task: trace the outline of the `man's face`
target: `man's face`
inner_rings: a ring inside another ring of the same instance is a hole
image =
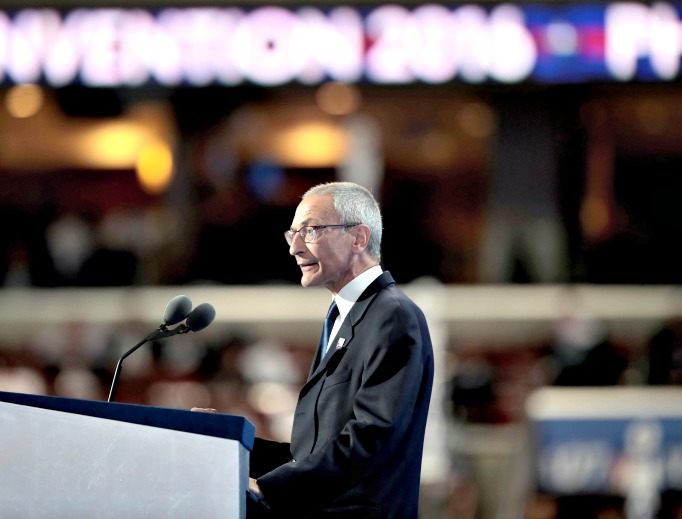
[[[353,258],[352,247],[354,240],[354,233],[337,228],[328,228],[317,231],[317,240],[312,243],[306,243],[297,232],[289,249],[290,254],[295,257],[302,274],[301,285],[305,287],[324,286],[335,294],[347,283],[352,279],[351,264]],[[332,197],[328,195],[315,195],[304,198],[297,208],[290,228],[295,231],[305,226],[340,224],[339,216],[334,207]]]

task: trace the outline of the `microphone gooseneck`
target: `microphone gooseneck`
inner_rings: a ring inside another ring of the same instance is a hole
[[[192,310],[191,300],[186,296],[180,295],[173,298],[166,307],[163,318],[164,322],[160,327],[124,353],[118,360],[114,374],[108,398],[108,403],[113,400],[118,384],[123,360],[144,344],[152,340],[157,340],[179,334],[184,334],[190,332],[198,332],[211,324],[216,314],[214,307],[207,303],[202,303]],[[168,326],[180,323],[184,319],[186,324],[182,324],[169,330]]]
[[[119,359],[117,363],[112,382],[108,398],[108,402],[112,401],[116,391],[118,384],[118,380],[120,376],[120,373],[123,360],[136,350],[141,346],[153,338],[158,331],[158,330],[148,336],[124,353]]]

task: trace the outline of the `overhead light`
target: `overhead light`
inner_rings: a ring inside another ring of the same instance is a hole
[[[137,179],[144,191],[151,194],[157,194],[164,191],[170,183],[173,173],[173,162],[172,153],[168,145],[161,143],[148,145],[141,150],[137,160],[136,169]]]
[[[284,164],[300,167],[331,167],[337,164],[345,156],[347,149],[347,139],[343,131],[335,125],[320,121],[311,121],[295,125],[284,130],[273,138],[273,145],[276,157]]]
[[[33,116],[39,111],[43,104],[44,96],[42,89],[37,85],[28,83],[14,86],[8,90],[5,99],[5,107],[10,115],[17,118],[27,118]]]

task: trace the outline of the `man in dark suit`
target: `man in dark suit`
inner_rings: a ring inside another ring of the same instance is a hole
[[[301,283],[304,287],[323,286],[331,292],[339,315],[334,320],[327,352],[318,351],[307,381],[300,393],[295,413],[290,445],[257,438],[251,456],[250,492],[261,502],[250,506],[248,516],[365,519],[416,519],[418,515],[420,476],[425,429],[433,381],[433,350],[424,314],[396,285],[391,275],[380,268],[382,221],[380,209],[371,193],[359,185],[346,182],[334,182],[316,186],[304,194],[285,237],[302,273]]]

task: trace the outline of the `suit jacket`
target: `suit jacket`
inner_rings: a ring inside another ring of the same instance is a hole
[[[252,476],[256,477],[272,511],[283,516],[325,518],[338,517],[349,518],[416,519],[418,515],[419,485],[425,429],[433,381],[433,350],[424,314],[396,285],[389,272],[384,272],[365,291],[351,309],[325,356],[317,366],[314,362],[308,381],[301,390],[295,413],[290,445],[267,446],[264,440],[257,441],[252,452]],[[276,465],[282,462],[283,450],[289,447],[288,461],[270,470],[263,456],[270,457]]]

